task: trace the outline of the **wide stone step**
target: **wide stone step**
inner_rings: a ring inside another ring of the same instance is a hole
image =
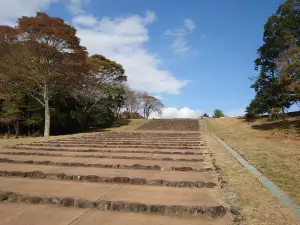
[[[201,142],[155,142],[147,141],[149,142],[141,141],[133,141],[135,142],[129,141],[122,141],[124,142],[116,141],[78,141],[62,140],[56,140],[58,141],[44,142],[41,143],[58,144],[94,144],[109,145],[113,144],[114,145],[140,145],[138,144],[145,145],[161,145],[180,146],[197,146],[204,145],[207,143]],[[34,142],[38,144],[42,142]]]
[[[149,141],[154,141],[152,140],[159,141],[167,141],[178,142],[182,141],[186,142],[190,141],[195,142],[199,141],[203,141],[204,140],[200,137],[188,137],[184,138],[180,137],[165,137],[161,136],[153,137],[133,137],[127,136],[129,137],[89,137],[81,138],[83,137],[73,138],[67,138],[55,139],[58,140],[68,140],[73,141],[88,140],[107,141],[128,141],[126,140],[135,141],[144,141],[142,140]]]
[[[57,141],[55,142],[48,142],[32,143],[33,145],[37,144],[37,145],[41,144],[45,144],[45,143],[53,145],[59,144],[76,145],[84,145],[88,144],[89,145],[94,144],[92,145],[106,146],[113,145],[111,146],[120,145],[131,145],[136,146],[140,145],[145,146],[173,146],[186,147],[184,146],[196,147],[205,146],[205,143],[198,144],[186,143],[155,143],[147,142],[149,143],[143,142],[90,142],[86,141],[82,142],[64,141]]]
[[[61,141],[61,139],[68,140],[154,140],[158,141],[162,140],[171,141],[181,141],[181,140],[185,141],[190,140],[195,141],[199,141],[203,140],[203,137],[199,134],[198,134],[191,136],[174,135],[170,136],[165,136],[167,135],[157,133],[156,135],[142,135],[138,136],[132,135],[122,135],[124,136],[116,135],[112,136],[112,135],[103,136],[95,135],[88,135],[75,137],[71,137],[59,138]]]
[[[13,204],[14,203],[2,203],[0,206],[0,212],[1,222],[6,225],[59,225],[90,225],[94,224],[109,225],[163,225],[227,225],[229,221],[226,216],[221,218],[191,217],[170,216],[166,215],[165,216],[144,214],[125,212],[123,213],[107,211],[101,211],[96,209],[92,209],[87,212],[86,209],[79,208],[55,207],[47,205]]]
[[[164,120],[155,120],[149,121],[149,122],[144,124],[135,130],[162,130],[181,131],[199,131],[199,124],[198,120],[194,120],[176,119]]]
[[[92,144],[63,144],[37,143],[32,143],[30,144],[26,144],[29,146],[42,146],[61,147],[92,147],[111,148],[142,148],[161,149],[198,149],[203,146],[192,147],[194,146],[179,146],[161,145],[110,145]]]
[[[133,132],[112,132],[104,133],[88,134],[83,136],[86,137],[126,137],[130,136],[131,137],[154,137],[158,136],[169,137],[194,137],[201,136],[201,132],[152,132],[154,131],[149,132],[141,131],[143,132],[135,131]],[[79,138],[77,137],[69,137],[72,138]]]
[[[153,140],[160,141],[164,140],[169,141],[201,141],[203,140],[201,136],[198,135],[194,136],[187,136],[187,137],[176,135],[178,136],[166,136],[159,134],[160,135],[152,136],[95,136],[97,135],[93,136],[75,137],[59,138],[59,140],[95,140],[99,141],[112,140],[139,140],[137,141],[144,140],[149,140],[149,141]]]
[[[143,160],[145,161],[137,160],[111,159],[92,159],[84,158],[62,157],[51,157],[51,158],[44,156],[31,156],[9,155],[0,155],[0,162],[4,163],[23,164],[48,165],[63,166],[86,167],[108,168],[123,169],[153,170],[167,170],[184,171],[205,172],[214,170],[212,164],[207,162],[173,162],[157,161]]]
[[[204,161],[205,158],[202,154],[201,156],[197,155],[172,155],[149,153],[142,153],[138,152],[132,153],[128,153],[116,152],[112,153],[92,152],[94,153],[86,152],[79,152],[57,151],[46,151],[48,152],[37,150],[21,150],[23,151],[17,150],[5,149],[1,151],[1,154],[8,155],[26,155],[49,156],[71,157],[96,158],[100,158],[123,159],[138,159],[145,160],[168,161],[197,161],[199,162]]]
[[[97,150],[102,150],[121,151],[125,150],[138,151],[151,151],[155,152],[156,151],[175,152],[200,152],[206,150],[208,150],[207,146],[202,146],[196,149],[186,149],[166,148],[158,148],[160,149],[150,148],[141,147],[131,148],[132,147],[124,148],[108,146],[94,146],[96,145],[90,146],[83,145],[79,146],[54,146],[50,144],[45,144],[41,146],[29,145],[25,144],[14,146],[7,146],[6,148],[14,149],[27,148],[34,149],[32,148],[41,149],[43,148],[48,149],[64,149],[83,150],[90,150],[88,149]]]
[[[61,152],[59,151],[66,152],[84,152],[89,153],[93,152],[106,153],[140,153],[138,154],[144,153],[148,154],[148,153],[152,154],[177,155],[205,155],[209,154],[208,150],[206,149],[196,151],[176,150],[160,149],[159,151],[150,149],[149,150],[139,149],[109,149],[105,148],[105,149],[94,148],[76,147],[78,148],[68,147],[58,147],[52,148],[45,146],[29,146],[24,145],[17,147],[18,146],[8,147],[5,148],[0,150],[1,151],[3,152],[7,150],[7,149],[17,151],[48,151],[52,152],[56,151]]]
[[[115,136],[101,137],[97,136],[79,137],[70,137],[66,138],[54,139],[55,140],[88,140],[107,141],[111,141],[109,140],[116,141],[128,141],[126,140],[135,141],[144,141],[142,140],[149,141],[154,141],[152,140],[159,141],[173,141],[177,142],[184,141],[203,141],[202,137],[197,135],[198,136],[193,136],[187,137],[177,136],[169,137],[161,135],[156,135],[158,136],[142,136],[138,137],[132,136]]]
[[[159,142],[176,142],[174,143],[181,142],[203,142],[203,140],[197,137],[197,138],[190,139],[192,138],[185,139],[177,138],[166,138],[162,137],[144,138],[135,138],[126,137],[122,138],[104,138],[106,139],[100,138],[102,139],[97,138],[93,138],[77,139],[69,139],[71,138],[65,139],[56,139],[51,141],[55,141],[57,140],[70,141],[92,141],[105,142],[109,142],[128,141],[132,141],[143,142],[141,141],[150,142],[154,142],[152,141]]]
[[[82,182],[105,183],[119,183],[137,185],[142,185],[163,186],[185,188],[185,187],[192,188],[190,187],[199,188],[213,188],[217,186],[216,182],[213,182],[209,174],[202,173],[204,175],[196,177],[194,173],[184,173],[181,175],[182,181],[176,174],[168,174],[167,171],[152,171],[152,173],[136,173],[139,171],[129,170],[103,169],[90,168],[78,169],[80,168],[73,169],[66,167],[35,165],[21,165],[1,164],[0,162],[0,177],[13,177],[43,179],[54,180],[58,180]],[[165,172],[161,174],[156,172]]]
[[[202,137],[201,134],[202,133],[197,132],[189,133],[185,133],[179,132],[181,133],[175,132],[152,132],[152,130],[149,134],[149,132],[129,133],[125,132],[121,133],[112,132],[110,133],[102,133],[86,135],[79,137],[67,137],[71,139],[82,138],[113,138],[118,137],[125,138],[123,137],[138,138],[149,138],[156,137],[175,138],[173,137],[180,138],[189,138]]]
[[[0,170],[15,171],[40,171],[46,173],[64,173],[72,175],[90,175],[114,177],[118,176],[121,177],[128,177],[133,178],[137,177],[142,178],[149,180],[166,180],[175,181],[179,180],[186,181],[203,181],[207,183],[210,182],[215,182],[214,174],[208,173],[196,173],[192,172],[170,171],[159,171],[155,170],[151,171],[144,170],[124,169],[99,168],[81,167],[56,166],[39,165],[25,164],[14,164],[0,163]]]
[[[88,183],[67,182],[52,180],[45,180],[14,178],[0,178],[0,189],[2,192],[2,201],[13,201],[28,203],[41,204],[54,204],[68,207],[81,205],[89,207],[94,207],[106,211],[135,211],[149,213],[171,214],[175,215],[179,214],[192,216],[196,214],[203,215],[205,214],[213,217],[224,216],[227,210],[222,206],[222,202],[218,201],[218,194],[216,189],[198,189],[173,188],[154,186],[148,186],[116,184]],[[12,193],[4,193],[6,192],[14,192]]]
[[[62,157],[52,156],[53,157],[45,156],[36,156],[14,155],[8,155],[0,154],[0,158],[6,158],[18,160],[22,160],[45,161],[66,162],[75,163],[84,163],[110,165],[131,165],[140,164],[148,166],[154,166],[156,165],[166,169],[172,167],[188,166],[191,167],[199,169],[212,165],[210,161],[204,162],[196,162],[174,161],[167,161],[145,160],[123,159],[119,159],[85,158],[66,157]]]
[[[118,139],[102,139],[92,138],[88,139],[84,138],[86,139],[58,139],[46,141],[44,142],[54,142],[59,141],[78,142],[144,142],[149,143],[147,142],[154,143],[202,143],[206,141],[202,140],[201,140],[198,138],[194,140],[181,140],[176,138],[170,139],[163,138],[159,139],[158,138],[152,139],[134,139],[130,138]]]

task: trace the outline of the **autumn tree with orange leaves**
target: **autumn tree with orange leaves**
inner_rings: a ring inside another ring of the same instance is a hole
[[[108,127],[118,120],[124,109],[137,113],[141,112],[147,119],[152,112],[161,113],[163,105],[161,101],[145,93],[133,91],[127,88],[127,76],[122,65],[99,54],[89,56],[85,47],[80,45],[80,41],[76,34],[76,30],[59,18],[50,17],[46,13],[38,12],[34,17],[20,17],[15,27],[5,26],[0,26],[0,133],[14,131],[16,136],[20,134],[39,135],[43,132],[45,137],[51,134],[62,134],[83,131],[91,127]],[[133,96],[129,95],[132,91]]]
[[[59,18],[53,18],[44,13],[39,12],[33,17],[22,17],[19,19],[16,27],[0,26],[0,72],[7,75],[1,77],[1,82],[19,89],[36,100],[44,109],[44,136],[49,136],[50,132],[50,101],[56,91],[63,88],[65,90],[77,84],[88,70],[86,63],[87,52],[85,48],[80,45],[80,41],[76,34],[76,30]]]

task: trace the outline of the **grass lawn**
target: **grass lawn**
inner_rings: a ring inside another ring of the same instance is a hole
[[[207,119],[206,122],[208,131],[214,133],[220,137],[236,151],[252,164],[277,185],[282,191],[291,196],[296,204],[300,205],[300,143],[298,126],[299,124],[299,118],[294,118],[286,122],[276,122],[270,123],[265,120],[267,119],[260,119],[253,122],[248,122],[243,119],[233,118],[222,118],[218,119]]]

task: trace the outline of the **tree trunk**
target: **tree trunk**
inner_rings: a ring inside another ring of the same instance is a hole
[[[10,130],[10,126],[11,125],[7,124],[7,138],[9,138],[11,131]]]
[[[44,100],[45,108],[44,106],[45,110],[45,116],[44,133],[44,137],[46,137],[50,136],[50,115],[49,100],[49,96],[48,89],[47,85],[45,85],[44,90]]]
[[[17,119],[14,123],[15,132],[15,136],[18,137],[19,135],[19,122]]]
[[[282,115],[284,121],[285,119],[285,110],[283,106],[282,108]]]

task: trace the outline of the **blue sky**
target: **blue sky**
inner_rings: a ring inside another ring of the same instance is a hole
[[[96,0],[34,0],[28,1],[13,0],[9,2],[20,4],[20,8],[5,6],[0,11],[0,23],[9,23],[22,15],[34,15],[36,10],[43,10],[53,16],[61,17],[78,29],[78,35],[91,54],[96,53],[103,54],[123,64],[129,78],[129,85],[135,89],[145,90],[162,99],[166,107],[164,117],[178,117],[183,116],[194,117],[199,115],[199,111],[211,113],[215,108],[219,108],[229,115],[236,115],[241,114],[254,95],[249,78],[258,74],[254,69],[254,62],[257,48],[262,44],[263,27],[269,16],[274,13],[283,0],[212,0],[208,1],[200,0]]]

